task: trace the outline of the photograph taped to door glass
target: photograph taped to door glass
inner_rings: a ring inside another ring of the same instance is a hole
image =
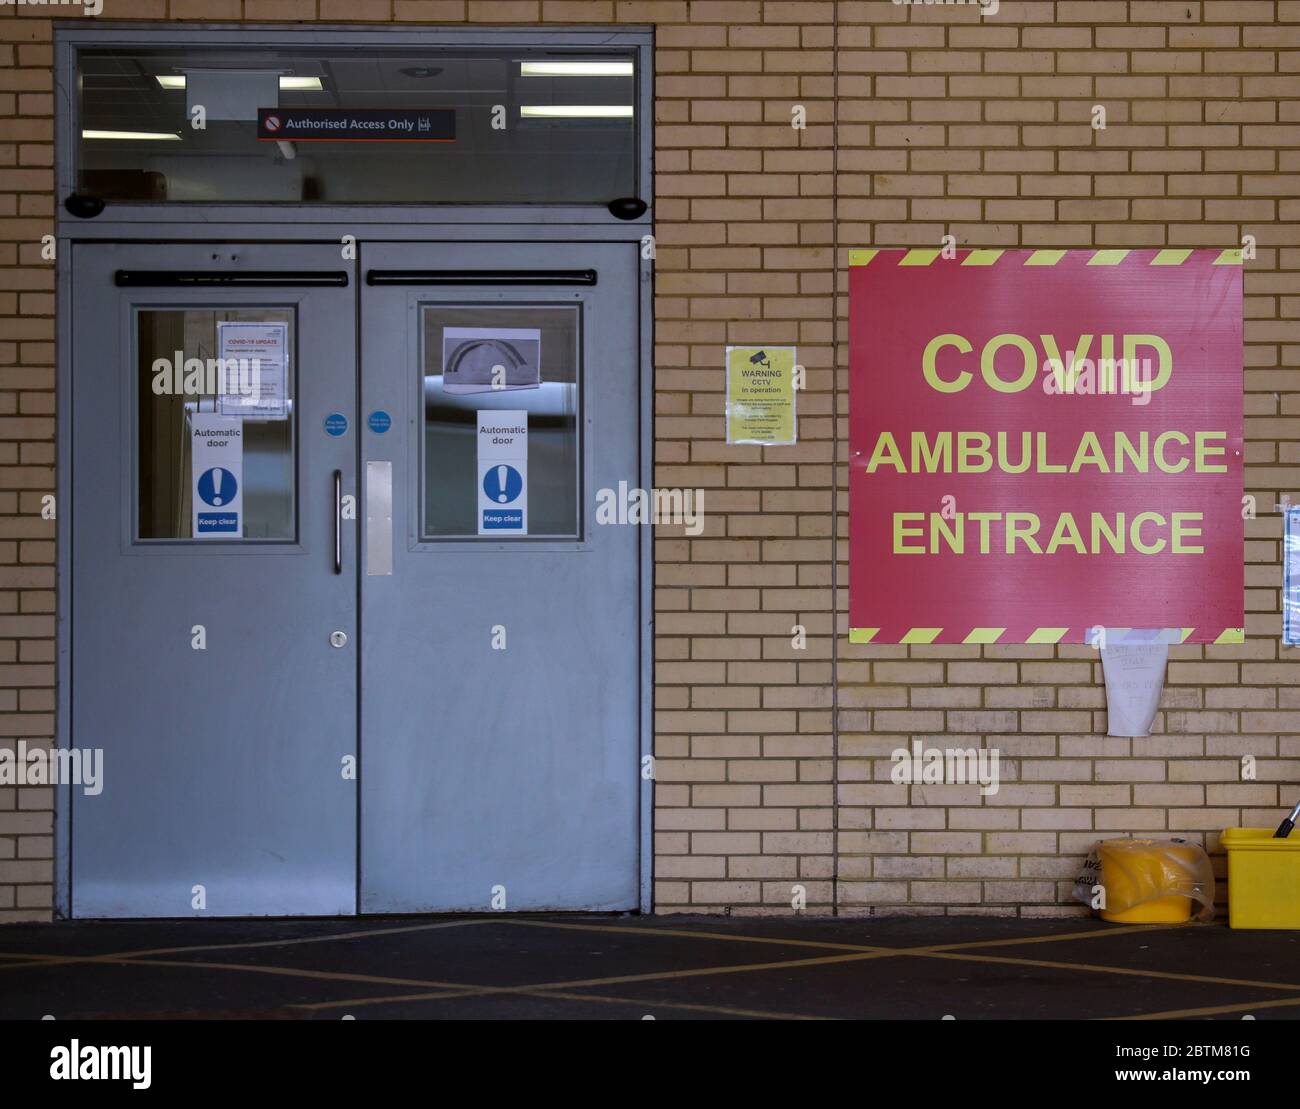
[[[293,311],[279,308],[152,308],[137,311],[137,537],[144,540],[294,540]]]
[[[498,306],[424,305],[422,320],[423,476],[422,539],[486,537],[579,538],[578,495],[580,475],[579,408],[580,308],[576,305],[513,305]],[[483,484],[495,471],[484,471],[480,447],[480,422],[497,411],[526,426],[526,458],[515,469],[526,476],[527,487],[509,496],[512,512],[517,502],[528,505],[526,527],[484,529],[481,513]]]
[[[538,388],[540,383],[540,330],[520,328],[481,329],[448,327],[443,329],[443,387],[446,392],[465,394],[514,389]]]

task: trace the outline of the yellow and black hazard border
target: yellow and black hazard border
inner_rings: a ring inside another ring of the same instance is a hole
[[[950,261],[963,266],[982,267],[1020,262],[1024,266],[1055,266],[1072,253],[1083,253],[1077,250],[1055,249],[979,249],[957,250],[949,257],[939,248],[851,248],[848,253],[849,267],[867,266],[882,254],[892,257],[901,254],[896,264],[900,266],[927,266],[939,261]],[[1145,254],[1147,264],[1154,266],[1175,266],[1185,264],[1197,254],[1196,248],[1144,250],[1120,249],[1099,249],[1092,251],[1087,266],[1117,266],[1131,259],[1139,263]],[[1211,265],[1241,265],[1243,260],[1241,249],[1224,249],[1212,260]]]
[[[899,636],[879,641],[902,645],[959,644],[969,645],[1000,644],[1052,645],[1062,643],[1101,645],[1102,641],[1099,626],[1079,627],[981,627],[973,628],[913,627],[902,630]],[[1211,629],[1198,636],[1198,628],[1161,629],[1163,636],[1153,641],[1180,645],[1196,637],[1195,642],[1218,645],[1244,643],[1244,628]],[[871,645],[882,632],[882,628],[849,628],[849,643]],[[1111,634],[1129,629],[1105,629],[1106,635],[1104,642],[1115,643],[1129,641]]]

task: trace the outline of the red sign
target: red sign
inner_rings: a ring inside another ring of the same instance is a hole
[[[961,251],[945,259],[938,250],[862,250],[850,254],[850,639],[859,643],[1097,643],[1097,629],[1174,629],[1173,642],[1238,642],[1242,639],[1244,583],[1242,276],[1240,252],[1212,250]]]

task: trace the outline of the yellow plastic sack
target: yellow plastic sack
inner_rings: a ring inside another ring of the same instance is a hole
[[[1183,840],[1113,839],[1101,841],[1095,846],[1074,886],[1074,896],[1098,911],[1104,920],[1125,923],[1184,923],[1194,916],[1205,922],[1214,916],[1214,879],[1209,858],[1199,845]]]

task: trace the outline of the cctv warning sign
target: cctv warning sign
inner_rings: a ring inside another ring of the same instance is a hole
[[[1098,628],[1173,629],[1173,642],[1239,642],[1243,635],[1243,431],[1242,276],[1240,252],[1213,250],[973,250],[946,257],[938,250],[850,251],[850,639],[866,643],[1093,643]]]

